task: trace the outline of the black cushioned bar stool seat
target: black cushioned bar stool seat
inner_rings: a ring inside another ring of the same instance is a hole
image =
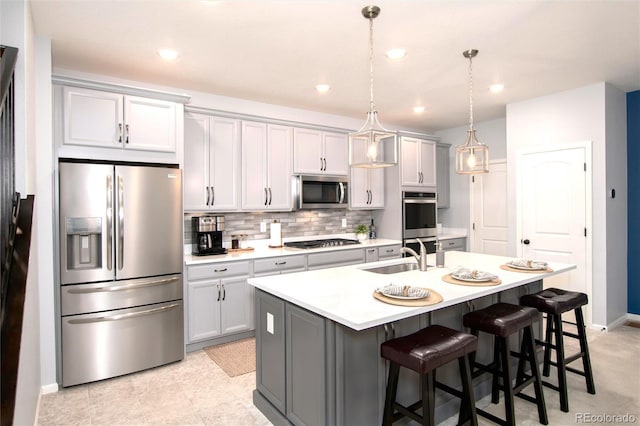
[[[432,325],[407,336],[391,339],[383,343],[380,348],[382,357],[390,361],[389,373],[386,391],[383,425],[391,425],[394,421],[406,416],[425,425],[433,425],[435,420],[435,386],[462,398],[459,423],[477,425],[475,402],[471,380],[469,357],[477,348],[477,337],[439,325]],[[401,405],[395,401],[400,367],[407,368],[421,375],[422,399],[407,407]],[[461,392],[435,381],[435,376],[436,369],[454,360],[458,359],[463,390]],[[416,410],[422,406],[422,415],[417,415]]]
[[[550,375],[550,368],[553,364],[557,369],[558,386],[545,381],[544,385],[559,392],[561,411],[569,412],[566,372],[569,371],[584,376],[586,380],[587,392],[595,395],[595,388],[588,348],[582,307],[588,303],[587,295],[583,293],[563,290],[556,288],[550,288],[536,293],[522,296],[520,300],[521,305],[535,308],[540,311],[547,314],[545,341],[535,341],[544,347],[543,375],[547,377]],[[575,312],[577,334],[568,332],[563,330],[562,314],[571,310]],[[563,335],[579,340],[581,352],[565,357]],[[580,357],[584,366],[582,371],[566,366]],[[551,350],[556,350],[556,362],[551,362]]]
[[[503,425],[515,425],[514,395],[518,396],[537,405],[540,424],[548,424],[546,409],[542,387],[542,382],[536,357],[532,325],[540,319],[540,313],[533,308],[505,303],[497,303],[486,308],[471,312],[463,316],[463,325],[470,328],[473,335],[478,336],[480,331],[490,334],[494,336],[494,359],[490,364],[486,365],[475,362],[473,355],[471,362],[474,378],[486,373],[492,373],[492,403],[499,403],[499,390],[503,390],[505,397],[506,420],[480,409],[476,409],[478,414],[496,423]],[[512,387],[512,382],[509,362],[508,337],[517,334],[520,330],[524,330],[520,353],[512,353],[519,357],[519,366],[515,386]],[[531,384],[534,384],[535,398],[522,394],[521,390]],[[528,361],[531,372],[530,376],[524,375],[524,364]],[[502,377],[502,385],[498,384]]]

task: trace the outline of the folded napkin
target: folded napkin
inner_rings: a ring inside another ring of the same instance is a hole
[[[476,270],[471,270],[462,266],[458,266],[453,268],[451,274],[455,278],[461,279],[478,280],[492,280],[499,279],[497,275],[487,272]]]
[[[391,283],[381,288],[376,289],[377,292],[387,295],[392,296],[407,297],[420,298],[424,298],[429,296],[429,291],[421,288],[413,287],[406,285],[400,285]]]
[[[546,269],[548,265],[546,261],[529,260],[523,259],[514,259],[509,262],[510,266],[511,265],[527,268],[536,269]]]

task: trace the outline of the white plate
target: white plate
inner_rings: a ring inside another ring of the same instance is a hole
[[[511,263],[507,263],[507,266],[517,269],[532,271],[543,271],[547,269],[547,266],[536,268],[517,265]]]
[[[469,282],[489,282],[494,280],[498,278],[497,277],[493,277],[479,278],[477,279],[462,277],[456,274],[451,274],[451,277],[457,280]]]

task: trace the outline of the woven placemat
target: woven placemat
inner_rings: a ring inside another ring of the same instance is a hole
[[[448,283],[459,285],[472,286],[494,286],[502,283],[501,279],[490,280],[492,281],[476,282],[472,282],[459,280],[452,277],[450,273],[442,276],[442,280]]]
[[[373,292],[373,297],[385,303],[401,306],[417,307],[422,306],[427,306],[439,303],[444,299],[438,292],[430,289],[424,288],[422,289],[429,291],[429,296],[425,298],[417,299],[398,299],[390,297],[376,291]]]
[[[544,270],[540,269],[541,270],[528,270],[515,268],[511,267],[506,264],[504,264],[500,266],[500,268],[507,271],[525,273],[544,273],[553,272],[553,270],[554,269],[548,268]]]

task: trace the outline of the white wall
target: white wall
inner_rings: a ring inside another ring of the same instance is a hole
[[[468,125],[435,132],[435,134],[441,138],[441,142],[451,144],[450,157],[450,209],[438,209],[438,220],[444,227],[457,228],[468,228],[470,220],[470,177],[466,175],[455,174],[455,146],[464,144],[467,135]],[[506,119],[503,118],[474,124],[478,140],[489,146],[489,159],[506,159]]]
[[[507,132],[508,188],[510,208],[508,213],[509,233],[509,253],[515,253],[518,239],[515,207],[517,202],[516,184],[517,168],[516,159],[520,151],[547,146],[555,146],[582,141],[592,141],[592,232],[593,255],[592,276],[593,287],[592,296],[592,324],[607,326],[613,320],[608,317],[608,310],[613,316],[620,310],[618,306],[622,300],[608,301],[608,293],[624,293],[626,313],[626,278],[621,282],[608,282],[608,260],[609,248],[617,250],[615,256],[626,259],[626,243],[623,250],[620,243],[612,243],[613,236],[619,237],[626,234],[626,221],[621,221],[623,207],[626,212],[626,198],[622,193],[615,207],[618,218],[609,222],[607,218],[607,164],[619,171],[609,171],[615,175],[615,183],[621,188],[621,193],[626,191],[626,151],[622,146],[624,140],[622,131],[626,136],[624,110],[625,97],[603,83],[507,105]],[[611,100],[611,114],[616,116],[615,121],[612,116],[611,129],[607,130],[606,100]],[[620,271],[614,278],[622,280],[622,274],[626,272],[626,267],[619,267]],[[607,154],[614,155],[615,159],[607,160]],[[608,228],[613,234],[608,239]],[[605,96],[610,89],[611,97]],[[606,139],[610,133],[612,140]]]
[[[0,43],[19,48],[15,72],[15,107],[16,189],[23,196],[36,193],[35,181],[36,171],[35,162],[36,144],[35,125],[36,121],[35,108],[35,56],[34,45],[35,37],[32,20],[30,4],[22,1],[1,2],[0,25],[1,30]],[[17,386],[16,391],[16,404],[14,414],[14,424],[34,424],[40,390],[41,379],[40,374],[39,286],[38,223],[38,217],[34,214],[30,257],[25,300]],[[36,194],[36,206],[39,201]]]

